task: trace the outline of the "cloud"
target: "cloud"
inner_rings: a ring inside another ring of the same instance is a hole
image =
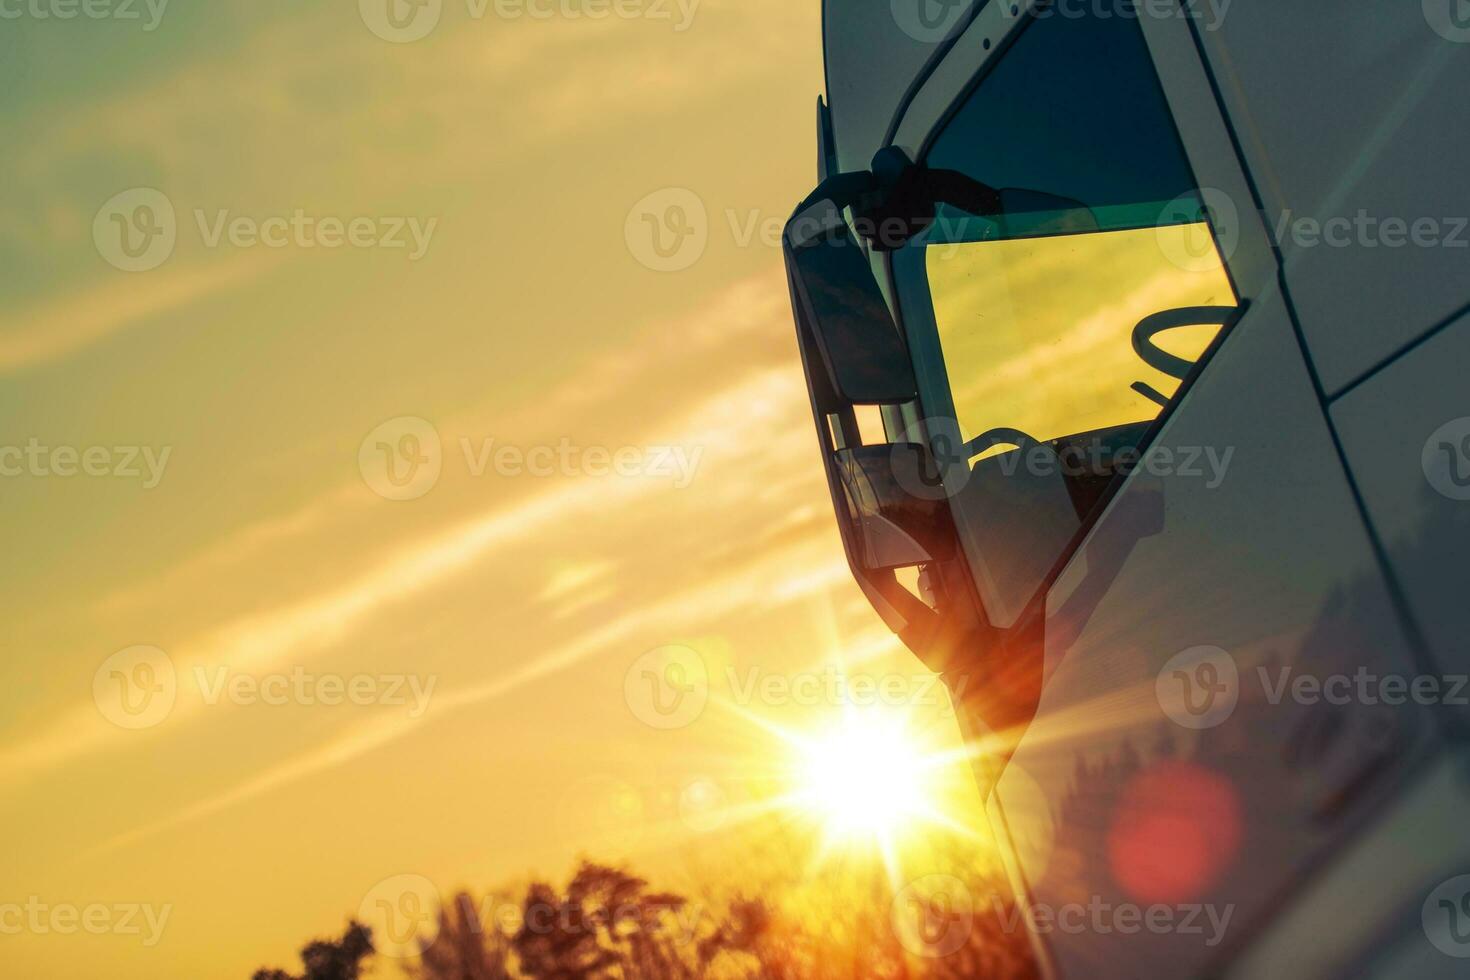
[[[653,322],[626,343],[595,355],[576,371],[530,401],[508,411],[491,404],[478,405],[442,422],[443,432],[513,432],[539,428],[565,430],[568,419],[607,415],[612,407],[661,398],[666,387],[677,397],[691,398],[686,381],[704,363],[728,366],[736,356],[750,362],[781,364],[789,355],[789,302],[784,275],[779,269],[742,279],[720,290],[690,313]],[[282,512],[249,521],[165,572],[141,583],[131,582],[99,600],[95,608],[106,613],[139,607],[159,598],[170,599],[180,589],[266,554],[299,548],[327,525],[363,520],[380,501],[363,493],[360,481],[351,480]],[[725,402],[720,413],[741,412],[743,407]]]
[[[619,616],[517,668],[456,691],[437,691],[427,712],[416,719],[403,712],[384,713],[347,727],[333,738],[245,780],[226,791],[189,806],[164,819],[114,837],[88,852],[87,856],[110,851],[232,808],[319,772],[341,766],[467,708],[481,706],[615,648],[617,644],[653,628],[673,632],[683,625],[703,625],[737,611],[769,609],[846,586],[851,580],[844,560],[808,543],[763,556],[735,571]],[[863,645],[863,657],[893,648],[894,639],[884,635]]]
[[[123,330],[238,287],[260,276],[274,261],[261,253],[242,253],[236,257],[205,265],[163,268],[144,274],[112,274],[79,292],[59,296],[28,310],[0,317],[0,372],[13,373],[58,360],[102,341]]]
[[[420,186],[438,177],[480,173],[492,161],[511,160],[549,141],[592,139],[592,131],[619,129],[641,118],[656,118],[768,78],[772,60],[798,63],[816,40],[817,15],[780,0],[746,0],[725,4],[705,0],[695,29],[674,36],[658,24],[638,20],[447,18],[436,33],[418,44],[388,45],[365,28],[352,5],[332,4],[242,22],[236,43],[148,76],[145,82],[88,95],[84,103],[39,113],[23,122],[29,138],[14,147],[11,174],[34,189],[55,187],[60,164],[105,154],[153,161],[200,189],[252,186],[305,176],[335,189],[377,190]],[[292,146],[292,169],[285,175],[242,148]],[[372,151],[373,167],[362,167],[363,151]],[[811,25],[812,37],[803,37],[798,25]],[[33,203],[54,205],[51,193]]]
[[[264,672],[317,655],[394,606],[441,587],[509,545],[621,508],[667,488],[657,479],[609,478],[557,483],[524,498],[490,508],[427,533],[393,549],[373,566],[320,593],[235,618],[171,652],[180,678],[193,676],[195,668],[228,666],[238,672]],[[725,460],[740,478],[721,482],[713,499],[742,504],[757,491],[768,469],[781,469],[805,446],[806,434],[791,423],[806,412],[801,384],[789,367],[755,366],[735,375],[724,388],[694,394],[694,400],[642,442],[648,446],[675,432],[681,443],[705,448],[705,466]],[[42,732],[28,739],[15,739],[0,754],[0,784],[15,781],[95,752],[142,744],[137,733],[123,733],[107,724],[90,701],[63,710]],[[155,738],[180,732],[203,712],[204,701],[181,684],[179,702],[165,723],[145,733]],[[226,547],[237,548],[257,535],[275,533],[277,526],[235,535]],[[285,527],[294,534],[305,521],[287,521]],[[717,318],[725,308],[724,300],[714,303]],[[627,373],[627,384],[636,384],[637,372]],[[757,459],[763,467],[739,465]]]

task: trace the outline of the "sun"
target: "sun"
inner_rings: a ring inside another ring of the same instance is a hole
[[[711,703],[728,712],[736,723],[768,737],[775,752],[763,750],[749,768],[750,799],[721,810],[721,824],[742,825],[773,817],[781,829],[798,832],[795,839],[817,844],[809,853],[812,870],[830,862],[856,872],[882,867],[896,885],[905,879],[904,868],[947,860],[958,840],[978,846],[991,842],[975,778],[974,762],[991,750],[986,741],[966,742],[960,734],[947,703],[917,699],[812,705],[803,725],[784,724],[733,699],[714,697]],[[855,690],[860,686],[838,667],[844,690]]]
[[[848,715],[829,730],[796,741],[793,780],[796,784],[789,800],[795,808],[817,822],[831,843],[861,843],[869,840],[889,847],[930,819],[936,809],[933,752],[912,737],[902,718],[867,715]]]

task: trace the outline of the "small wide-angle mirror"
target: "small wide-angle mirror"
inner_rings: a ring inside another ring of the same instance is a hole
[[[886,445],[861,447],[837,452],[836,460],[849,501],[854,510],[866,567],[873,569],[910,567],[953,556],[955,537],[947,502],[940,495],[915,493],[916,488],[937,484],[934,466],[923,446],[911,442]]]

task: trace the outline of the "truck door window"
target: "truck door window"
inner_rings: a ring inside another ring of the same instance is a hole
[[[1146,432],[1179,391],[1185,370],[1202,357],[1237,301],[1136,19],[1073,11],[1042,16],[1028,26],[935,140],[924,162],[931,168],[956,170],[1004,192],[1005,214],[978,217],[942,204],[931,228],[893,257],[899,300],[930,422],[924,435],[937,455],[948,458],[945,483],[980,593],[998,626],[1013,622],[1137,452]],[[1178,327],[1155,329],[1144,321],[1165,311],[1204,307],[1217,314],[1175,317]]]

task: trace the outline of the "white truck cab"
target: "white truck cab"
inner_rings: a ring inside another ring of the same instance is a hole
[[[1438,978],[1470,971],[1470,640],[1464,555],[1470,547],[1470,134],[1470,5],[1461,0],[1294,0],[825,0],[826,93],[818,108],[819,186],[795,212],[784,236],[797,328],[821,448],[848,561],[874,608],[920,658],[948,680],[969,738],[984,748],[975,769],[1020,902],[1048,912],[1051,927],[1031,930],[1041,973],[1054,978]]]

